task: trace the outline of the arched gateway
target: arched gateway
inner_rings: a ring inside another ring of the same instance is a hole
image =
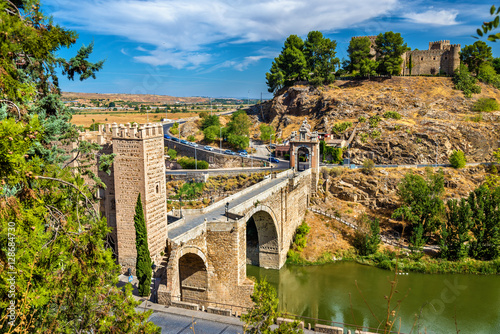
[[[311,126],[307,123],[307,119],[306,117],[297,134],[297,131],[292,132],[290,142],[290,167],[297,171],[302,171],[308,169],[312,169],[312,191],[315,192],[319,171],[320,156],[318,132],[311,132]]]

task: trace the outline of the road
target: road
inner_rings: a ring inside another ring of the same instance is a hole
[[[225,206],[221,206],[216,208],[210,212],[198,215],[185,216],[185,222],[181,225],[175,227],[169,230],[168,234],[170,239],[173,239],[198,226],[203,224],[204,220],[210,221],[217,220],[224,218],[225,214]],[[249,200],[265,191],[265,190],[275,186],[276,185],[286,179],[286,175],[279,178],[273,179],[265,185],[257,188],[252,191],[233,200],[229,204],[229,213],[232,208],[240,204]]]
[[[272,163],[273,167],[279,169],[289,169],[289,162],[285,160],[279,160],[279,163]],[[253,159],[261,161],[269,161],[269,154],[267,153],[263,155],[265,156],[249,155],[248,154],[247,158]],[[163,125],[164,131],[165,134],[169,134],[171,138],[176,138],[180,140],[180,138],[173,136],[169,133],[169,129],[173,126],[173,123],[168,123]],[[225,154],[226,149],[215,148],[213,146],[211,152],[219,154]],[[179,141],[175,141],[176,145],[183,145],[186,147],[195,148],[189,145],[180,143]],[[187,121],[182,119],[177,121],[178,124],[182,124]],[[199,146],[194,149],[199,150],[205,150],[203,146]],[[172,139],[165,139],[165,141],[169,141],[174,142],[174,140]],[[257,152],[262,152],[262,148]],[[232,113],[231,111],[227,113]]]

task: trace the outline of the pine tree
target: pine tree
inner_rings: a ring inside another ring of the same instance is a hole
[[[136,267],[136,272],[139,282],[139,296],[149,296],[150,292],[151,279],[152,275],[151,266],[151,260],[148,245],[147,236],[147,232],[141,198],[139,193],[137,200],[136,206],[135,208],[134,223],[136,234],[136,248],[137,252]]]

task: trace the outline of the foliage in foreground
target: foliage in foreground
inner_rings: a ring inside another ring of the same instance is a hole
[[[247,314],[242,315],[241,318],[245,323],[244,329],[244,333],[258,334],[279,333],[304,333],[299,327],[299,322],[287,323],[282,323],[274,330],[270,328],[281,314],[278,310],[278,303],[279,301],[275,289],[265,280],[261,280],[255,284],[253,293],[251,297],[254,306],[249,310]]]
[[[98,145],[78,140],[78,129],[70,123],[71,114],[61,101],[56,73],[58,67],[71,81],[77,76],[82,80],[93,77],[102,66],[102,62],[92,63],[87,60],[92,51],[92,45],[81,48],[71,60],[57,58],[56,54],[62,47],[69,47],[76,42],[76,33],[55,25],[41,11],[41,6],[34,1],[0,1],[0,27],[1,33],[0,74],[0,264],[5,270],[0,271],[0,332],[43,333],[101,333],[105,332],[124,333],[156,333],[158,328],[147,320],[151,312],[137,313],[129,284],[124,290],[116,288],[120,268],[115,262],[108,240],[110,229],[94,208],[96,188],[102,185],[97,174],[108,171],[113,156],[96,156]],[[60,145],[76,142],[75,158],[70,159]],[[97,173],[87,168],[97,163],[101,170]],[[69,167],[75,162],[78,167]]]

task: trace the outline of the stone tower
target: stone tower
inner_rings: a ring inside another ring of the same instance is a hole
[[[149,250],[153,261],[160,259],[160,253],[165,250],[167,237],[166,195],[163,129],[161,125],[148,124],[141,126],[118,125],[114,123],[112,127],[112,143],[113,151],[116,155],[113,168],[114,174],[115,201],[114,206],[116,214],[116,251],[119,264],[135,271],[136,252],[134,220],[135,208],[138,195],[140,192],[142,201],[148,237]]]
[[[311,126],[307,123],[307,119],[306,117],[297,134],[297,131],[292,132],[290,142],[290,167],[294,168],[297,172],[306,169],[311,169],[312,175],[312,182],[311,187],[313,194],[316,190],[319,174],[320,155],[318,133],[316,132],[311,132]]]

